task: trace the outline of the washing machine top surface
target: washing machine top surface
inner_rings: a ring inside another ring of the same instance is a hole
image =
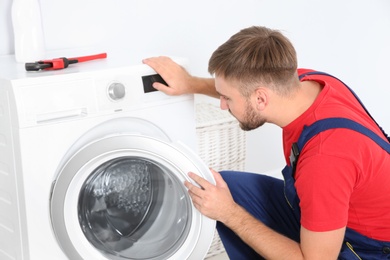
[[[46,53],[44,61],[62,57],[70,58],[93,55],[100,53],[107,53],[107,58],[88,61],[69,65],[67,68],[58,70],[28,71],[25,68],[25,64],[16,62],[15,55],[6,55],[0,56],[0,79],[13,80],[23,80],[37,78],[48,77],[80,73],[85,73],[117,68],[124,67],[132,67],[142,65],[142,59],[154,56],[151,54],[144,54],[140,52],[120,51],[113,51],[107,52],[100,50],[78,49],[68,49],[64,50],[53,51]],[[187,62],[186,59],[179,57],[170,57],[182,65]]]

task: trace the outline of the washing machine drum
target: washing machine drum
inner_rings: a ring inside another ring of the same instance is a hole
[[[127,258],[139,259],[162,258],[171,255],[180,248],[185,240],[191,225],[191,210],[190,203],[180,182],[164,166],[143,158],[129,157],[110,160],[97,168],[85,182],[81,190],[78,205],[78,214],[81,227],[88,240],[98,249],[104,253]]]
[[[207,167],[195,156],[185,148],[157,138],[138,134],[122,134],[102,138],[88,144],[77,151],[64,165],[58,175],[52,192],[51,203],[51,215],[54,232],[65,254],[71,259],[202,259],[210,246],[214,232],[215,222],[201,215],[193,206],[183,182],[188,179],[187,172],[193,171],[214,182]]]

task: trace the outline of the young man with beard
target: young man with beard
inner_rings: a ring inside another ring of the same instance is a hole
[[[285,181],[259,174],[225,171],[219,173],[212,171],[216,181],[215,186],[193,172],[188,176],[201,187],[185,182],[195,207],[203,214],[218,221],[217,228],[230,259],[390,259],[390,173],[390,155],[369,137],[347,128],[336,128],[321,132],[310,139],[298,155],[290,150],[298,140],[304,128],[322,119],[331,118],[344,118],[353,120],[371,131],[388,145],[386,137],[347,87],[336,78],[306,69],[297,69],[296,51],[290,41],[278,31],[262,27],[249,27],[234,35],[214,52],[209,62],[209,72],[216,78],[212,79],[194,77],[167,57],[145,58],[144,63],[150,66],[162,76],[169,86],[155,82],[154,87],[170,95],[198,93],[220,98],[220,108],[228,110],[235,116],[244,130],[254,129],[266,123],[271,123],[283,128],[283,147],[287,165],[283,172]]]

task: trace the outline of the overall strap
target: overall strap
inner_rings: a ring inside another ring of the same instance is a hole
[[[390,138],[383,129],[375,120],[371,115],[360,99],[355,92],[342,81],[336,77],[327,73],[318,71],[309,71],[311,72],[304,73],[300,75],[299,76],[300,81],[303,77],[313,75],[319,75],[328,76],[333,78],[337,80],[343,84],[355,97],[361,105],[365,111],[377,125],[380,129],[385,137],[387,138],[388,142],[390,142]]]
[[[352,120],[345,118],[325,118],[327,119],[322,119],[315,122],[309,126],[305,126],[298,140],[297,145],[299,150],[301,150],[307,141],[311,139],[314,136],[323,131],[336,128],[344,128],[352,130],[360,133],[368,137],[378,144],[381,148],[390,153],[390,143],[385,140],[379,136],[371,130],[360,124]]]
[[[371,130],[360,124],[352,120],[345,118],[325,118],[315,122],[309,126],[305,126],[297,142],[292,145],[290,157],[290,161],[292,168],[292,174],[294,174],[300,153],[307,141],[308,141],[313,137],[321,132],[331,129],[338,128],[343,128],[352,130],[360,133],[368,137],[378,144],[382,149],[386,151],[390,154],[390,143],[385,140]]]

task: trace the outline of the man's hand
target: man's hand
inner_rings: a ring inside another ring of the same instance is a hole
[[[229,217],[230,213],[236,209],[236,207],[240,207],[234,202],[229,189],[226,183],[223,179],[221,175],[217,172],[211,169],[211,171],[216,181],[216,185],[214,185],[198,175],[194,173],[189,173],[189,177],[195,181],[199,186],[199,187],[185,180],[185,185],[188,189],[189,194],[191,197],[195,207],[204,215],[215,220],[222,222],[224,222],[227,217]]]
[[[192,77],[185,69],[168,57],[162,56],[158,57],[154,57],[148,58],[143,60],[143,63],[148,65],[156,71],[164,79],[168,86],[158,82],[153,83],[154,88],[165,93],[169,95],[180,95],[185,94],[194,93],[195,90],[191,88],[191,83]]]
[[[153,87],[160,91],[164,92],[165,94],[169,95],[196,94],[202,94],[217,98],[219,98],[219,95],[216,91],[215,86],[215,82],[213,78],[202,78],[193,76],[188,73],[185,69],[168,57],[162,56],[158,57],[154,57],[148,58],[143,60],[143,63],[148,65],[158,73],[164,79],[168,86],[157,82],[153,83]]]

